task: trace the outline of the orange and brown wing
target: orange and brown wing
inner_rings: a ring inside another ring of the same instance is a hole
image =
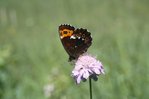
[[[60,25],[59,28],[59,33],[61,41],[66,51],[69,55],[69,61],[76,59],[82,54],[87,51],[87,50],[90,46],[92,44],[92,40],[90,32],[87,31],[87,29],[78,29],[74,30],[76,29],[72,26],[65,24],[64,25]]]

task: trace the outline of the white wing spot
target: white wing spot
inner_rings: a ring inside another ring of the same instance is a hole
[[[60,36],[61,39],[63,39],[63,36]]]
[[[72,35],[70,38],[71,39],[76,39],[76,37]]]
[[[78,39],[82,38],[78,36]]]

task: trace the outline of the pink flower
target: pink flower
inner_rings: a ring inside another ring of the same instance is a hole
[[[72,72],[72,76],[73,76],[77,84],[78,84],[82,81],[80,80],[85,81],[86,81],[88,77],[90,77],[96,81],[98,80],[97,76],[101,74],[104,74],[104,71],[102,63],[96,59],[96,58],[92,56],[87,54],[82,54],[84,55],[81,55],[75,63],[75,67]]]

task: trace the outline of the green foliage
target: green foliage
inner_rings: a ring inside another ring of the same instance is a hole
[[[149,7],[148,5],[149,1],[147,0],[101,0],[30,0],[0,0],[0,99],[89,99],[89,90],[88,82],[76,86],[70,75],[73,67],[67,62],[68,58],[59,39],[58,30],[58,25],[66,23],[79,27],[86,28],[92,33],[93,43],[89,50],[89,52],[98,57],[104,65],[106,74],[99,77],[99,81],[93,83],[93,99],[148,99],[149,85],[149,50],[149,15],[148,11]]]

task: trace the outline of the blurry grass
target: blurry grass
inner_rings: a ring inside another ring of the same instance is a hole
[[[67,62],[68,57],[61,44],[59,38],[57,29],[59,24],[68,23],[78,27],[86,28],[92,33],[93,41],[93,45],[89,48],[89,52],[97,56],[104,64],[106,75],[100,77],[98,82],[94,82],[93,88],[94,92],[94,99],[147,99],[149,90],[149,74],[148,76],[149,68],[149,38],[149,20],[148,5],[149,1],[145,0],[127,0],[123,1],[117,0],[112,0],[108,1],[104,0],[76,0],[72,1],[68,0],[54,0],[50,1],[32,0],[26,0],[22,1],[14,0],[0,0],[0,98],[5,99],[41,99],[46,98],[43,89],[46,84],[54,84],[54,90],[48,98],[51,99],[85,99],[89,98],[88,93],[88,83],[82,83],[78,86],[75,85],[72,78],[70,77],[71,71],[73,67]]]

